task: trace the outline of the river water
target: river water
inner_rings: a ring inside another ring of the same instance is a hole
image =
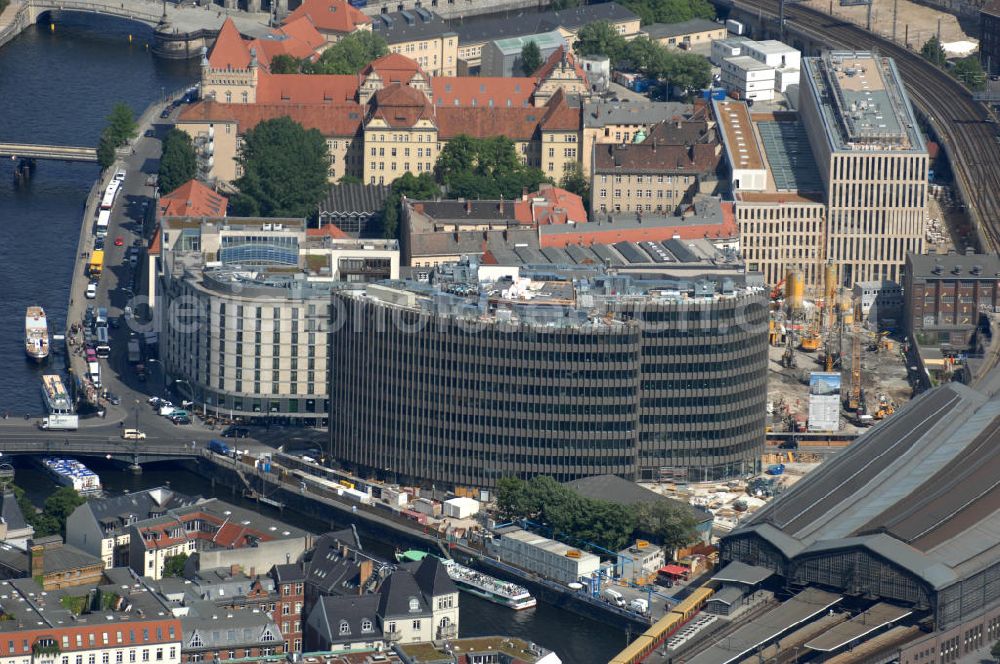
[[[144,46],[151,38],[150,30],[111,19],[67,15],[57,18],[54,31],[47,26],[34,26],[0,50],[0,141],[95,146],[113,104],[126,101],[138,114],[167,91],[177,90],[193,83],[198,76],[197,61],[177,62],[155,59]],[[76,251],[84,202],[98,171],[96,165],[40,162],[27,186],[15,187],[12,164],[0,162],[0,247],[3,313],[0,317],[0,357],[7,359],[0,375],[0,411],[14,414],[41,412],[40,375],[49,370],[64,370],[57,356],[41,367],[26,361],[22,347],[24,310],[35,303],[46,308],[52,331],[64,330],[73,255]],[[461,600],[461,635],[514,634],[555,650],[567,664],[596,664],[605,662],[625,644],[625,633],[543,604],[530,611],[514,612],[463,593]],[[92,462],[110,494],[170,484],[175,490],[199,496],[213,493],[204,479],[186,470],[161,464],[148,468],[140,477]],[[23,459],[16,460],[16,479],[38,506],[55,487],[52,480]],[[335,525],[285,513],[282,518],[319,533]],[[387,557],[395,547],[390,543],[361,534],[366,548]],[[222,488],[217,497],[240,502]]]

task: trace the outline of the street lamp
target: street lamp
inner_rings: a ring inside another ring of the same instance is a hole
[[[140,402],[137,398],[134,402],[135,424],[135,428],[138,432],[139,428],[139,414]]]

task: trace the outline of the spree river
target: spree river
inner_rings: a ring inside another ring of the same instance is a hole
[[[175,62],[153,58],[145,46],[151,39],[150,29],[106,18],[66,15],[57,17],[54,31],[46,25],[30,28],[0,51],[0,141],[95,146],[113,104],[124,100],[138,113],[165,93],[191,85],[198,77],[197,61]],[[6,360],[0,375],[0,411],[16,415],[41,412],[40,375],[49,369],[63,370],[60,358],[52,357],[47,368],[26,361],[22,345],[25,307],[38,303],[46,309],[52,331],[64,330],[72,267],[86,195],[98,174],[97,165],[42,162],[26,185],[15,187],[12,164],[0,161],[0,257],[3,268],[3,311],[0,317],[0,356]],[[567,664],[603,664],[625,644],[625,633],[543,604],[529,611],[514,612],[463,593],[461,600],[461,636],[502,633],[523,637],[555,650]],[[194,495],[211,494],[204,479],[186,470],[159,464],[138,477],[92,462],[110,494],[170,484],[175,490]],[[23,459],[16,460],[16,481],[38,505],[55,487],[52,480]],[[286,520],[319,533],[335,525],[285,513]],[[391,555],[394,545],[362,534],[366,548],[384,556]],[[241,502],[222,488],[217,497]]]

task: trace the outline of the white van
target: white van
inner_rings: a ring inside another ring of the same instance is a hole
[[[624,597],[620,592],[610,588],[605,588],[603,591],[603,596],[605,600],[619,607],[625,608],[626,604]]]
[[[140,430],[134,429],[124,429],[122,433],[122,438],[128,440],[146,440],[146,434]]]
[[[98,362],[89,362],[88,366],[90,378],[96,388],[101,388],[101,370]]]
[[[646,615],[649,610],[649,604],[647,599],[643,598],[634,598],[629,604],[629,609],[639,614]]]

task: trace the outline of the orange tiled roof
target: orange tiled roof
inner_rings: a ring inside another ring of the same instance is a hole
[[[160,216],[225,217],[227,208],[228,199],[197,180],[192,179],[182,185],[172,192],[162,196],[159,201]]]
[[[179,117],[179,122],[219,122],[228,121],[237,123],[239,133],[244,133],[261,122],[279,117],[286,116],[308,129],[315,128],[325,136],[355,136],[362,126],[363,110],[357,102],[342,102],[338,104],[323,105],[313,104],[224,104],[212,101],[203,101],[186,108]]]
[[[246,69],[250,61],[250,51],[231,18],[227,18],[222,26],[210,53],[208,58],[210,67],[214,69]]]
[[[553,131],[572,131],[581,129],[582,120],[581,109],[568,106],[563,88],[558,88],[545,106],[544,113],[540,122],[541,129]]]
[[[337,104],[355,100],[360,79],[355,75],[272,74],[268,72],[260,72],[256,94],[258,104],[284,103],[291,104]]]
[[[286,23],[283,27],[273,30],[270,35],[256,39],[249,43],[249,48],[255,48],[260,62],[268,66],[273,57],[281,54],[300,59],[312,57],[322,45],[326,43],[325,39],[316,29],[308,17],[303,17]]]
[[[336,239],[344,239],[349,237],[346,233],[334,224],[329,223],[319,228],[310,228],[306,230],[306,235],[309,237],[330,237]]]
[[[548,78],[559,64],[565,55],[566,62],[572,67],[581,80],[587,81],[586,75],[572,51],[568,51],[563,45],[554,50],[550,55],[546,61],[533,73],[533,77],[540,79]]]
[[[319,31],[347,34],[355,31],[359,26],[371,23],[371,19],[344,0],[306,0],[287,17],[286,24],[302,17],[308,17]]]
[[[396,53],[391,53],[369,63],[361,72],[363,78],[374,72],[382,79],[383,83],[387,85],[394,82],[405,84],[412,80],[415,73],[424,73],[417,62],[403,55]]]
[[[434,110],[423,93],[408,86],[393,83],[375,93],[373,100],[374,111],[372,116],[383,119],[390,127],[402,128],[415,126],[420,119],[433,119]]]
[[[162,229],[157,225],[147,251],[148,255],[157,256],[161,254],[162,248]]]
[[[463,106],[492,107],[515,107],[528,105],[537,85],[537,80],[532,77],[435,77],[431,82],[433,104],[439,107]]]
[[[553,224],[563,224],[570,221],[581,224],[588,222],[587,214],[581,197],[564,189],[550,185],[543,185],[540,190],[515,203],[515,218],[519,223],[544,225]],[[543,198],[545,202],[535,202],[539,198]]]

